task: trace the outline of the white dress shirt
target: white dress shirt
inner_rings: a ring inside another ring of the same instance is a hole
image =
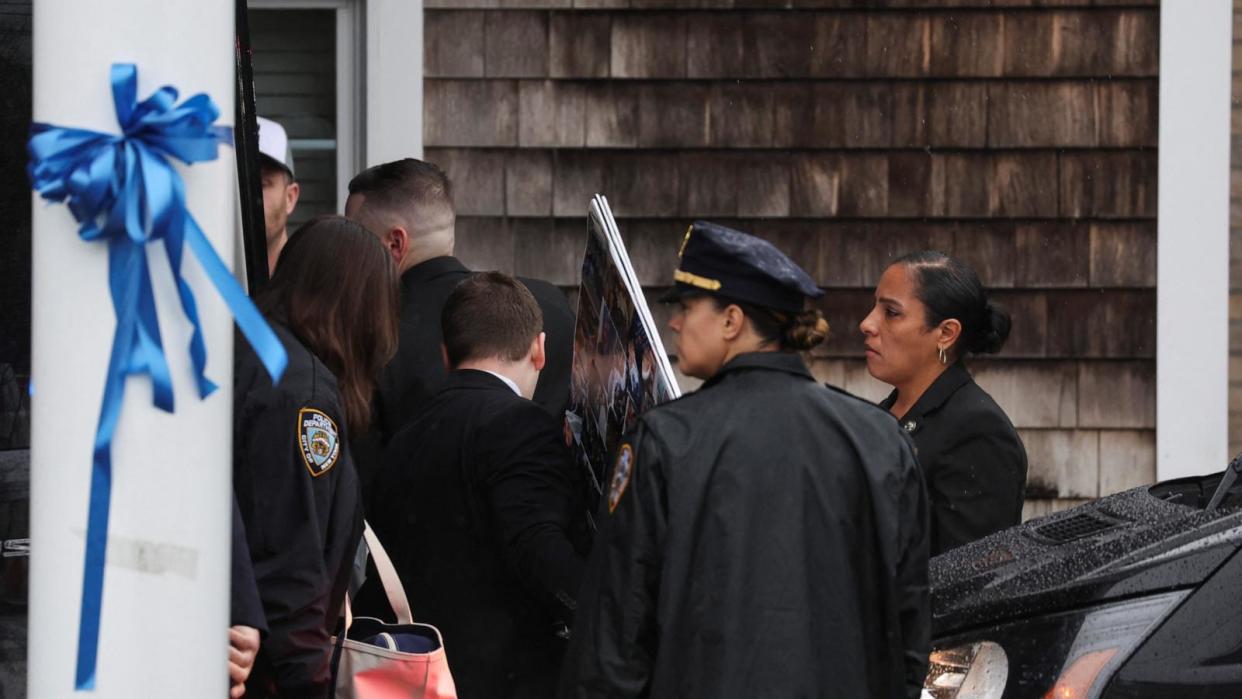
[[[518,395],[522,395],[516,382],[501,374],[488,370],[481,370],[496,377],[502,381]]]

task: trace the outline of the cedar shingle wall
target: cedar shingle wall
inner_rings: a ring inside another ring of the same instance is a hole
[[[472,265],[510,269],[572,287],[578,278],[586,199],[598,190],[610,198],[643,285],[667,285],[684,228],[692,218],[711,218],[767,237],[792,254],[830,291],[822,303],[835,335],[813,358],[820,377],[873,399],[887,391],[865,373],[856,325],[869,309],[871,289],[892,257],[924,246],[943,249],[969,260],[1015,317],[1014,333],[1001,356],[973,361],[972,369],[1021,430],[1031,458],[1029,515],[1154,480],[1156,135],[1159,19],[1156,1],[1060,0],[1055,8],[1018,0],[757,1],[753,0],[426,0],[425,155],[445,166],[458,185],[459,251]]]

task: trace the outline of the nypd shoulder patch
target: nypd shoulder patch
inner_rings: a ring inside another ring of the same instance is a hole
[[[305,464],[312,477],[321,476],[333,468],[339,458],[340,450],[337,427],[334,421],[321,411],[311,408],[301,408],[298,414],[298,436],[300,451]]]
[[[620,448],[611,481],[608,501],[610,514],[615,510],[632,477],[634,465],[634,456],[631,444],[623,443]]]

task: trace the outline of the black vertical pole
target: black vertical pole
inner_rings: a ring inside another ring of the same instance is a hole
[[[269,278],[258,146],[258,125],[256,119],[253,69],[246,0],[235,0],[236,39],[235,43],[236,77],[234,143],[237,167],[247,276],[250,295],[254,295],[264,287]]]

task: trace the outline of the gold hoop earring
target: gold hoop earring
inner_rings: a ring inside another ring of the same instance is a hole
[[[947,364],[947,354],[944,347],[938,347],[938,356],[939,360],[942,365]]]

